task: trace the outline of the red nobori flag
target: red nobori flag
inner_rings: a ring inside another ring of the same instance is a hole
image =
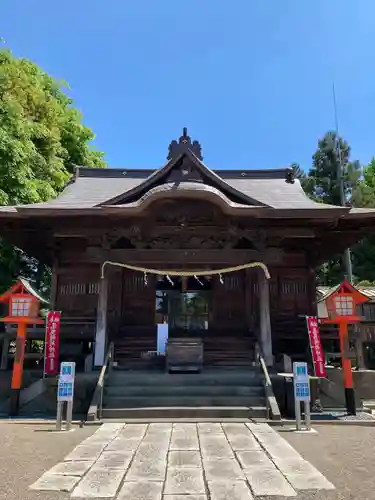
[[[319,377],[326,378],[326,372],[324,358],[323,350],[322,349],[320,335],[317,317],[311,316],[306,316],[307,323],[307,327],[309,336],[309,340],[311,349],[314,366],[315,376]]]
[[[47,320],[46,328],[45,351],[45,365],[44,369],[46,375],[54,375],[58,374],[59,347],[60,325],[61,316],[61,312],[52,311],[48,313]]]

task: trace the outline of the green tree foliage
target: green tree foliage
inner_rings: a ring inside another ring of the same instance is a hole
[[[75,165],[84,165],[90,167],[106,167],[102,153],[92,148],[89,143],[94,137],[93,132],[82,123],[82,115],[73,105],[72,101],[63,90],[67,85],[52,78],[34,63],[26,59],[15,57],[9,50],[0,49],[0,205],[12,205],[42,202],[58,195],[69,178]],[[4,289],[9,286],[12,280],[20,273],[43,281],[41,269],[37,262],[4,241],[0,241],[0,287]]]
[[[337,136],[335,132],[327,132],[323,138],[319,140],[317,149],[313,156],[313,162],[312,167],[308,173],[308,181],[305,188],[310,195],[317,201],[328,204],[337,205],[341,205],[340,194],[340,189],[338,173],[340,168],[340,158],[339,154],[341,154],[342,175],[344,183],[344,194],[348,205],[350,203],[352,192],[355,188],[360,178],[361,170],[359,162],[350,160],[350,148],[347,142]]]
[[[368,281],[374,283],[375,281],[375,234],[373,234],[368,236],[355,246],[352,253],[353,255],[353,266],[355,270],[355,275],[359,281]],[[375,208],[375,158],[373,158],[363,171],[363,176],[353,192],[352,199],[353,206],[360,207]]]
[[[359,182],[361,170],[360,165],[358,161],[353,161],[350,157],[350,148],[347,142],[337,136],[335,132],[328,132],[318,142],[318,147],[312,158],[312,166],[302,184],[307,194],[316,201],[327,204],[336,205],[341,205],[340,192],[340,181],[339,177],[340,167],[340,154],[341,156],[341,170],[344,183],[344,193],[347,206],[351,204],[351,198]],[[326,263],[318,269],[317,274],[318,284],[333,285],[344,279],[344,268],[343,263],[339,257]]]

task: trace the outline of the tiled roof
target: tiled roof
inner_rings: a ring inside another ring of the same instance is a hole
[[[335,291],[337,290],[340,285],[337,285],[333,287],[325,286],[321,286],[317,287],[318,297],[318,301],[320,302],[324,300]],[[356,290],[357,290],[361,293],[367,297],[372,300],[375,300],[375,286],[371,285],[355,285]]]
[[[85,208],[92,208],[124,194],[142,184],[149,177],[155,175],[155,171],[148,170],[114,169],[95,169],[79,168],[77,174],[57,198],[48,202],[23,206],[30,208],[66,209]],[[337,209],[338,207],[314,202],[306,196],[298,180],[293,183],[286,182],[286,169],[280,170],[232,171],[228,170],[212,172],[233,189],[249,198],[258,201],[262,205],[277,209]],[[190,183],[181,183],[188,189]]]

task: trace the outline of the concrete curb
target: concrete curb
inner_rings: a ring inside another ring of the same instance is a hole
[[[311,427],[320,426],[338,426],[336,425],[343,426],[350,426],[371,427],[375,427],[375,419],[371,420],[311,420]],[[268,424],[273,427],[277,426],[281,427],[288,426],[296,426],[296,420],[282,420],[278,422],[270,420],[265,421],[261,421]]]
[[[77,426],[83,426],[87,427],[92,426],[96,427],[100,426],[104,423],[141,423],[166,422],[164,423],[176,422],[180,423],[184,422],[188,423],[207,422],[235,422],[242,423],[247,422],[266,423],[273,427],[292,427],[296,425],[296,420],[281,420],[277,421],[273,420],[257,419],[252,420],[246,419],[198,419],[194,418],[190,419],[182,418],[184,419],[103,419],[103,421],[85,421],[73,420],[72,425]],[[371,420],[319,420],[311,422],[312,427],[319,426],[350,426],[371,427],[375,427],[375,419]],[[49,419],[22,419],[0,418],[0,425],[12,424],[23,425],[55,425],[57,420]]]

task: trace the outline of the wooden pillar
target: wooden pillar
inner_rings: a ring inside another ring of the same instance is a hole
[[[101,279],[100,286],[97,311],[96,331],[95,342],[94,365],[97,366],[102,366],[104,362],[106,345],[107,339],[107,314],[108,292],[108,280],[106,276]]]
[[[52,267],[51,285],[50,304],[51,310],[55,310],[56,306],[58,289],[58,269],[57,262],[56,259]]]
[[[8,360],[9,347],[10,341],[10,337],[5,333],[4,338],[3,336],[2,350],[0,366],[0,370],[3,371],[7,370]]]
[[[354,324],[354,329],[356,334],[355,347],[357,359],[357,368],[361,370],[366,369],[366,366],[364,356],[363,342],[365,336],[363,331],[364,327],[364,326],[359,323],[360,324]]]
[[[11,383],[10,404],[10,416],[14,416],[18,415],[19,407],[19,402],[20,394],[22,386],[23,372],[25,349],[27,330],[27,326],[26,322],[19,322],[18,325],[16,343],[16,347],[13,368],[12,379]]]
[[[246,269],[244,270],[245,286],[245,292],[246,322],[247,329],[250,330],[252,326],[252,307],[251,292],[252,294],[251,285],[250,269]]]
[[[270,299],[269,280],[265,276],[263,270],[260,270],[258,275],[259,277],[259,295],[260,317],[260,339],[265,362],[269,366],[273,366],[272,343],[271,325],[270,316]]]

